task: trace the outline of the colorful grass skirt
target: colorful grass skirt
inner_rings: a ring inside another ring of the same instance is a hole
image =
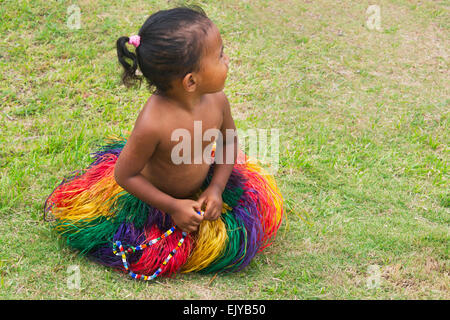
[[[45,204],[45,212],[54,216],[53,227],[65,240],[70,247],[104,265],[125,271],[135,275],[139,274],[146,279],[157,271],[157,275],[170,276],[178,273],[197,272],[212,273],[238,271],[247,266],[256,254],[271,244],[281,223],[284,212],[283,199],[272,176],[241,151],[222,195],[223,205],[221,218],[214,221],[203,220],[197,231],[186,235],[180,230],[175,228],[170,216],[138,199],[121,188],[114,179],[114,166],[121,151],[126,142],[125,138],[110,138],[97,152],[93,153],[94,160],[87,169],[78,171],[63,180],[50,195]],[[112,251],[118,240],[125,249],[130,248],[127,253],[127,266],[120,254]],[[195,201],[211,181],[214,168],[213,163],[203,184],[194,198]],[[151,242],[145,249],[135,251],[140,245]],[[151,240],[159,238],[158,242],[152,244]],[[173,232],[167,233],[172,228]]]

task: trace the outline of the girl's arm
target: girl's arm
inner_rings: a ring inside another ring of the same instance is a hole
[[[114,172],[116,181],[119,185],[127,191],[146,203],[159,209],[165,212],[171,212],[175,199],[171,196],[161,191],[146,179],[141,173],[142,170],[154,152],[159,142],[159,131],[153,121],[143,121],[150,116],[145,116],[146,112],[144,111],[139,115],[134,128],[116,163]]]
[[[222,126],[220,130],[222,134],[223,142],[222,146],[217,145],[215,155],[222,158],[221,164],[216,162],[213,175],[210,185],[211,186],[219,188],[220,192],[222,193],[227,183],[232,171],[237,158],[238,148],[238,139],[235,124],[231,114],[230,105],[225,93],[221,92],[220,96],[221,102],[223,105],[223,119]],[[218,149],[222,149],[222,154],[217,153]],[[228,130],[231,134],[227,133]]]
[[[238,146],[238,139],[235,124],[231,114],[230,106],[227,97],[222,91],[220,97],[220,101],[223,105],[223,120],[221,130],[223,141],[222,145],[216,145],[214,172],[211,181],[209,185],[199,197],[198,201],[203,207],[206,202],[205,219],[210,220],[215,220],[220,217],[222,210],[222,194],[224,190],[232,171],[237,158]],[[233,133],[227,137],[227,129]]]

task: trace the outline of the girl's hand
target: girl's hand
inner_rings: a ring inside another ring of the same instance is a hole
[[[197,201],[199,202],[201,209],[206,204],[204,219],[213,221],[217,219],[221,216],[223,204],[222,198],[222,194],[221,190],[213,185],[211,185],[202,193]]]
[[[173,209],[169,212],[171,217],[173,221],[181,230],[189,233],[197,231],[199,225],[203,220],[203,216],[197,213],[197,212],[201,210],[201,206],[199,202],[188,199],[177,199],[173,205]]]

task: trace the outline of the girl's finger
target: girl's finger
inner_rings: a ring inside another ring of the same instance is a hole
[[[198,211],[202,210],[202,207],[204,199],[200,199],[196,201],[194,205],[194,208]]]
[[[211,214],[211,212],[210,212],[212,208],[211,209],[212,205],[212,202],[210,201],[208,201],[206,205],[205,212],[205,216],[206,214],[209,215]]]

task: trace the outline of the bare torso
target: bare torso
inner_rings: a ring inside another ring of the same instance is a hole
[[[207,175],[210,165],[209,163],[205,162],[202,156],[204,150],[212,141],[202,141],[203,133],[207,130],[212,128],[220,130],[223,120],[223,107],[213,93],[205,96],[200,105],[191,113],[185,110],[173,106],[167,103],[161,103],[160,98],[150,99],[147,107],[160,108],[161,119],[150,119],[153,121],[157,121],[161,123],[161,130],[160,141],[151,157],[141,172],[152,184],[160,190],[174,197],[179,199],[192,197],[202,185]],[[175,164],[172,160],[172,150],[180,141],[171,141],[171,137],[174,130],[182,128],[188,130],[190,134],[191,142],[191,155],[190,164],[183,163],[179,164]],[[194,157],[194,121],[201,121],[201,137],[195,139],[202,144],[200,159],[197,155],[197,161],[201,161],[201,164],[195,164]]]

